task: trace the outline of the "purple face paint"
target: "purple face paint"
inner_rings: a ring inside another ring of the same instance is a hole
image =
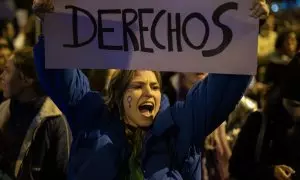
[[[129,96],[127,98],[128,105],[129,103],[129,108],[131,108],[131,104],[132,98],[133,97]]]

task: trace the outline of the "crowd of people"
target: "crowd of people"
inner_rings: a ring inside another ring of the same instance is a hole
[[[140,71],[135,71],[112,69],[107,70],[73,69],[55,70],[45,69],[45,58],[44,35],[37,36],[41,28],[36,24],[36,15],[40,16],[41,10],[52,10],[52,5],[49,0],[35,0],[32,12],[31,5],[26,9],[13,9],[13,16],[0,19],[0,144],[0,180],[72,179],[115,179],[138,180],[144,179],[155,180],[169,179],[238,180],[289,180],[300,179],[300,125],[300,27],[294,20],[289,24],[282,14],[269,14],[266,19],[260,21],[260,30],[258,34],[257,76],[212,74],[203,72],[191,73]],[[257,0],[254,16],[258,18],[270,12],[264,0]]]

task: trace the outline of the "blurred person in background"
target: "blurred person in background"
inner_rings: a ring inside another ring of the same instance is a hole
[[[0,19],[0,36],[1,36],[7,40],[11,48],[16,50],[18,49],[22,49],[23,47],[32,46],[35,44],[35,17],[33,14],[29,15],[28,10],[24,9],[19,9],[15,10],[14,18],[10,19]]]
[[[10,48],[8,43],[6,39],[0,37],[0,69],[4,69],[3,68],[5,64],[5,59],[6,59],[11,55],[12,51],[12,49]]]
[[[16,11],[16,22],[18,29],[16,33],[16,35],[13,41],[14,47],[16,50],[24,48],[26,45],[27,36],[26,31],[26,27],[28,20],[28,11],[24,9],[19,9],[17,10]]]
[[[67,179],[66,174],[72,137],[66,120],[61,112],[49,97],[44,95],[40,87],[34,67],[32,48],[26,48],[14,52],[6,61],[4,69],[0,77],[4,95],[7,100],[0,104],[0,179],[11,180],[17,179],[20,180],[50,180],[57,179],[62,180]]]
[[[260,32],[258,36],[258,60],[259,64],[265,64],[264,62],[260,62],[263,61],[264,59],[264,58],[275,51],[275,44],[277,37],[277,32],[275,31],[276,21],[275,16],[271,14],[266,20],[264,24],[260,27]]]
[[[6,19],[4,20],[0,20],[0,37],[6,40],[10,49],[14,49],[14,47],[13,43],[16,33],[15,27],[12,21],[10,21]]]
[[[280,33],[277,40],[275,45],[276,51],[269,56],[269,63],[267,66],[264,82],[264,83],[269,84],[273,84],[278,85],[281,83],[283,75],[285,74],[286,65],[289,64],[289,63],[296,53],[298,44],[297,40],[297,36],[295,32],[291,31],[286,31],[281,33]]]
[[[2,74],[2,72],[3,72],[6,61],[10,55],[11,55],[12,51],[9,47],[9,45],[6,39],[0,37],[0,74]],[[0,84],[0,104],[4,99],[1,83]]]
[[[16,21],[18,29],[16,36],[14,40],[14,45],[15,49],[20,49],[24,47],[31,46],[32,46],[35,44],[36,26],[35,21],[36,17],[27,9],[17,9],[16,14]]]
[[[261,82],[263,81],[266,69],[266,65],[268,64],[268,58],[270,54],[274,53],[275,49],[275,45],[277,37],[278,36],[276,31],[275,30],[276,24],[276,20],[275,15],[271,14],[264,22],[262,22],[259,30],[258,41],[258,50],[257,54],[258,60],[258,68],[256,77],[257,83]],[[258,89],[261,85],[258,84]]]
[[[262,111],[263,112],[257,111],[250,114],[240,133],[237,141],[234,147],[229,169],[232,178],[238,180],[293,180],[300,179],[300,147],[299,143],[300,139],[300,84],[300,54],[298,54],[287,67],[288,71],[284,74],[283,83],[279,86],[272,86],[266,96],[266,103]]]

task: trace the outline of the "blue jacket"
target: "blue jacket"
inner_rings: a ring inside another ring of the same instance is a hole
[[[223,122],[228,116],[242,96],[250,80],[250,76],[242,75],[225,75],[211,74],[201,83],[196,84],[189,92],[184,102],[178,102],[171,106],[164,102],[155,120],[153,126],[146,137],[142,160],[142,168],[144,171],[145,179],[154,180],[199,180],[201,176],[201,148],[205,138],[209,134]],[[72,147],[69,168],[69,180],[115,180],[123,179],[119,177],[121,167],[127,166],[128,158],[128,147],[124,131],[124,127],[117,114],[110,113],[100,92],[91,92],[87,77],[79,69],[63,69],[57,70],[49,69],[45,69],[45,53],[43,36],[41,36],[34,50],[36,68],[40,82],[45,91],[65,114],[67,117],[74,137],[74,141]]]

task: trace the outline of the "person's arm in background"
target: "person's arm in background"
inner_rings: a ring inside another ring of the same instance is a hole
[[[227,138],[226,129],[226,122],[223,122],[219,128],[218,129],[218,136],[220,140],[220,142],[224,150],[224,155],[227,157],[225,158],[229,160],[230,156],[231,158],[232,152],[229,145]]]

